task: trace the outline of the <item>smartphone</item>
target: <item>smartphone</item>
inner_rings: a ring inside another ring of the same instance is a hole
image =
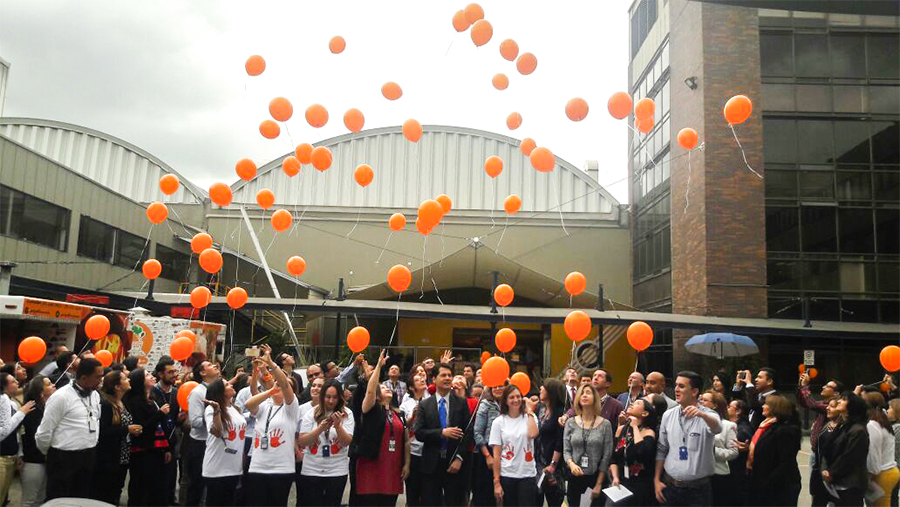
[[[245,348],[244,355],[247,357],[259,357],[260,355],[260,349],[257,347],[248,347],[250,348]]]

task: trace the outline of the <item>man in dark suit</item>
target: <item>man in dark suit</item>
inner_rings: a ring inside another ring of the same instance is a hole
[[[737,397],[743,396],[749,409],[749,420],[754,432],[758,428],[760,424],[765,418],[762,413],[762,406],[765,402],[767,396],[776,392],[775,388],[776,374],[774,369],[767,367],[763,367],[759,371],[755,380],[751,381],[751,375],[750,371],[743,371],[743,378],[739,372],[737,381],[733,389]]]
[[[441,363],[436,367],[435,384],[435,394],[419,404],[415,428],[416,438],[423,443],[421,466],[423,477],[423,485],[422,496],[429,505],[464,505],[464,494],[465,488],[460,470],[464,459],[468,458],[471,454],[464,453],[472,434],[466,434],[470,416],[467,401],[451,392],[453,369],[449,364]]]

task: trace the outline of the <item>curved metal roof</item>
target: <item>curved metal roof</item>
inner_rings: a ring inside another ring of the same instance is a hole
[[[181,203],[199,203],[208,198],[206,192],[161,160],[148,152],[130,143],[105,133],[81,126],[52,120],[7,117],[0,119],[0,134],[41,154],[137,202],[144,203],[160,200]],[[163,196],[158,189],[158,181],[166,173],[176,174],[181,183],[177,192],[171,196]]]
[[[248,181],[239,180],[232,187],[235,203],[255,203],[256,193],[263,188],[272,189],[278,205],[300,205],[397,209],[418,207],[422,200],[444,193],[451,197],[454,209],[475,210],[502,209],[505,197],[513,193],[522,198],[522,211],[544,211],[560,204],[563,212],[611,213],[618,205],[618,201],[588,174],[558,157],[556,169],[550,173],[541,173],[533,169],[528,158],[518,148],[520,141],[503,135],[470,128],[430,125],[423,127],[423,134],[417,144],[406,140],[399,126],[372,129],[331,138],[314,145],[329,147],[333,154],[332,167],[323,173],[306,164],[297,176],[290,178],[281,169],[282,160],[294,152],[289,153],[262,166],[255,179]],[[356,167],[364,163],[371,165],[376,177],[368,187],[361,188],[352,177]],[[504,160],[504,171],[494,181],[483,172],[484,161],[493,154]]]

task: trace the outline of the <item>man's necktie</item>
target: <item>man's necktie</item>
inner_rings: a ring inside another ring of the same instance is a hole
[[[442,429],[446,428],[448,423],[447,419],[447,415],[446,398],[440,398],[439,403],[439,416]],[[442,438],[441,450],[446,451],[447,446],[447,442],[446,438]]]

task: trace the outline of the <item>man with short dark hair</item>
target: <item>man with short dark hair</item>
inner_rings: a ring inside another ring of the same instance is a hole
[[[175,386],[177,371],[174,360],[167,355],[163,355],[158,361],[154,369],[154,374],[158,381],[151,390],[150,397],[159,406],[168,405],[170,408],[169,413],[164,415],[162,427],[166,434],[169,444],[167,450],[163,469],[165,476],[161,486],[164,490],[164,497],[169,505],[175,505],[175,492],[177,481],[178,443],[179,439],[177,429],[187,419],[187,412],[181,410],[177,400],[177,390]]]
[[[392,395],[391,404],[398,408],[407,391],[407,385],[405,381],[400,380],[400,367],[396,364],[392,364],[388,371],[388,379],[381,383],[393,393]]]
[[[608,395],[608,390],[613,381],[612,374],[601,368],[595,370],[591,382],[597,393],[600,398],[601,409],[599,415],[610,421],[614,435],[618,425],[618,416],[623,409],[622,405],[618,400]]]
[[[202,466],[206,448],[207,430],[204,417],[206,392],[209,384],[219,378],[220,374],[219,366],[206,360],[196,362],[193,368],[193,380],[199,384],[191,391],[188,397],[188,417],[190,421],[190,433],[183,450],[184,454],[183,462],[189,479],[186,501],[187,506],[197,506],[201,501],[205,487],[202,475]]]
[[[567,367],[564,373],[563,380],[567,394],[566,403],[566,408],[567,410],[573,406],[576,393],[579,386],[579,380],[578,371],[573,367]]]
[[[52,373],[51,382],[55,383],[57,389],[60,389],[70,383],[74,377],[74,371],[77,367],[78,356],[75,352],[66,350],[58,356],[56,362],[56,370]]]
[[[471,389],[475,382],[475,374],[476,370],[475,365],[469,362],[465,362],[463,366],[463,377],[466,379],[468,388]]]
[[[678,373],[675,383],[675,399],[679,406],[665,412],[660,423],[654,481],[656,499],[662,504],[674,506],[707,506],[712,504],[711,476],[715,473],[715,435],[721,432],[722,427],[720,419],[716,412],[698,404],[698,398],[703,388],[703,381],[699,374],[691,371],[683,371]]]
[[[139,367],[139,356],[129,356],[124,358],[122,362],[127,371],[129,372],[133,371]]]
[[[74,375],[74,381],[56,391],[47,401],[41,422],[35,434],[35,445],[46,457],[47,484],[46,489],[47,500],[64,497],[88,498],[90,485],[92,481],[95,461],[95,449],[99,438],[100,396],[96,391],[100,385],[103,375],[103,365],[95,358],[86,358],[81,361]]]
[[[53,373],[58,367],[56,362],[62,354],[69,351],[68,347],[64,345],[58,345],[55,350],[54,359],[46,364],[38,373],[47,377],[51,377]]]
[[[776,378],[776,373],[774,369],[767,367],[762,367],[758,373],[756,378],[751,382],[751,372],[748,370],[743,371],[743,376],[738,374],[737,381],[733,389],[735,392],[736,396],[743,396],[749,408],[749,420],[752,427],[755,431],[765,418],[762,412],[762,406],[767,396],[776,392],[775,386]]]
[[[298,372],[294,371],[295,361],[292,355],[286,352],[284,352],[275,357],[274,361],[285,373],[289,377],[293,377],[295,380],[297,392],[302,392],[305,388],[305,384],[303,380],[303,376]]]

